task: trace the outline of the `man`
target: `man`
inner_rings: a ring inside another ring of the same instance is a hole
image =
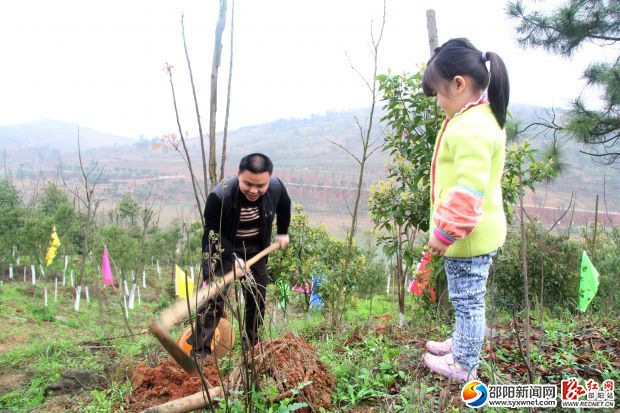
[[[273,165],[270,159],[264,154],[254,153],[241,158],[237,176],[219,183],[208,196],[204,212],[205,226],[202,243],[204,281],[211,282],[214,276],[220,276],[232,270],[234,261],[241,270],[245,267],[244,261],[252,257],[271,244],[273,218],[277,215],[277,241],[282,249],[286,248],[290,242],[288,232],[291,214],[291,202],[284,185],[277,177],[272,177]],[[265,306],[266,287],[268,280],[265,257],[253,265],[251,269],[255,282],[244,282],[245,310],[245,336],[241,338],[243,347],[246,351],[259,341],[258,330],[262,323]],[[204,357],[210,354],[210,344],[216,327],[224,311],[224,295],[219,296],[197,310],[197,321],[198,347],[194,350],[197,356]],[[210,258],[221,251],[220,259],[216,260]],[[194,344],[193,337],[188,337],[188,343]]]

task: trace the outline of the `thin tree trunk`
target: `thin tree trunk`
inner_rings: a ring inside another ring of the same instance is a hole
[[[402,328],[403,317],[404,313],[404,283],[405,273],[403,270],[403,247],[401,226],[400,225],[397,227],[398,233],[397,264],[398,268],[398,280],[397,278],[398,286],[398,295],[399,317],[399,324]]]
[[[521,171],[520,174],[519,188],[520,218],[521,246],[521,253],[524,287],[525,329],[525,349],[524,353],[525,363],[528,370],[528,383],[532,385],[534,377],[530,361],[530,313],[529,290],[528,269],[526,247],[526,233],[524,220],[523,185],[523,179]]]
[[[432,9],[426,10],[428,38],[429,42],[430,54],[432,56],[434,54],[434,50],[438,47],[438,40],[435,11]]]
[[[81,286],[85,277],[86,257],[88,253],[88,237],[90,232],[92,200],[90,194],[87,175],[84,170],[81,154],[81,150],[79,129],[78,125],[78,149],[79,161],[84,181],[86,214],[86,224],[83,231],[82,253],[81,262],[80,274],[78,282],[78,285]]]
[[[352,259],[353,249],[353,241],[357,227],[357,222],[365,169],[365,163],[377,148],[370,150],[370,138],[372,131],[374,114],[377,96],[376,83],[376,79],[378,68],[378,52],[385,26],[386,5],[384,0],[383,13],[381,27],[378,38],[376,40],[371,28],[372,50],[373,56],[373,76],[372,85],[365,79],[355,67],[351,64],[352,69],[360,75],[366,84],[371,94],[371,105],[368,123],[365,133],[360,123],[356,119],[360,133],[360,137],[362,145],[362,155],[359,159],[350,151],[341,145],[337,144],[354,158],[360,166],[358,177],[356,196],[352,216],[351,226],[347,238],[347,253],[343,267],[343,274],[347,273]],[[338,282],[335,309],[333,316],[333,321],[336,326],[340,325],[344,311],[343,307],[344,303],[343,291],[344,287],[344,276]]]
[[[540,316],[540,342],[542,343],[544,336],[544,265],[543,263],[541,274],[541,279],[540,300],[540,310],[539,308]]]
[[[594,227],[592,245],[591,251],[592,261],[595,261],[596,257],[596,238],[598,222],[598,212],[599,196],[597,193],[596,197],[595,208],[595,214]]]
[[[225,168],[227,144],[228,126],[230,110],[230,102],[231,90],[233,67],[233,57],[234,35],[234,22],[235,2],[236,1],[232,0],[231,15],[230,42],[230,50],[229,71],[227,91],[227,97],[225,118],[224,125],[222,149],[220,179],[223,179],[225,175]]]
[[[211,80],[210,112],[209,135],[209,177],[211,187],[214,187],[218,182],[216,167],[216,124],[217,102],[217,88],[218,72],[221,60],[222,42],[222,34],[225,27],[227,6],[227,0],[220,0],[220,6],[218,19],[215,32],[215,39],[213,59],[212,63]],[[207,182],[205,182],[205,193],[209,193],[206,189]]]
[[[570,232],[572,227],[576,205],[577,193],[575,193],[575,199],[573,205],[572,212],[571,210],[571,215],[567,232],[567,234],[570,238]]]

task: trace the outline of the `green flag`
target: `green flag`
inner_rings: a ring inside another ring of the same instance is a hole
[[[587,255],[585,249],[583,252],[581,264],[581,275],[579,291],[579,308],[581,312],[585,311],[596,294],[599,286],[599,274]]]
[[[280,308],[286,308],[288,302],[290,298],[291,288],[289,284],[285,280],[279,279],[276,284],[277,285],[277,289],[278,303]]]

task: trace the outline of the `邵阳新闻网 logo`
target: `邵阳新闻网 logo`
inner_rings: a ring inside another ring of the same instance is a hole
[[[487,388],[485,384],[481,382],[476,380],[472,380],[465,384],[462,390],[461,395],[463,402],[469,407],[474,408],[478,408],[483,406],[487,402],[488,396],[488,392]]]

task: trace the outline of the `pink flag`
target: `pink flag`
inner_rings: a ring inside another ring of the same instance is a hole
[[[107,249],[108,248],[104,246],[104,250],[103,255],[102,264],[103,284],[109,284],[113,286],[114,286],[113,280],[113,276],[110,264],[109,257]]]

